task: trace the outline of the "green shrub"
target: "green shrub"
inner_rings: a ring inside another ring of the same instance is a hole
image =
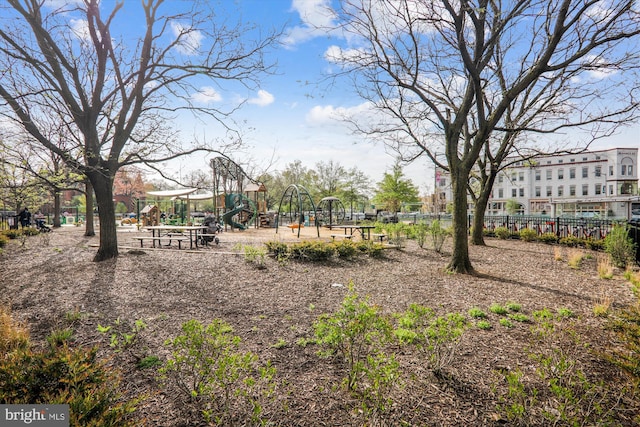
[[[354,290],[353,283],[349,283],[349,291],[343,301],[339,310],[332,314],[322,314],[313,326],[317,343],[325,348],[319,353],[324,356],[339,355],[346,365],[347,373],[345,384],[349,390],[355,390],[360,380],[370,367],[369,358],[382,352],[383,344],[391,338],[391,326],[387,319],[380,314],[380,307],[369,304],[367,298],[361,299]]]
[[[0,234],[0,248],[3,248],[8,243],[8,239],[4,234]]]
[[[299,260],[310,261],[325,261],[331,258],[335,253],[335,246],[331,243],[320,241],[303,241],[292,245],[291,244],[290,250],[291,258]]]
[[[612,229],[607,235],[604,241],[605,252],[609,255],[614,265],[619,268],[625,268],[635,257],[635,246],[628,233],[628,226],[616,225]]]
[[[361,241],[356,244],[357,249],[362,253],[366,254],[372,258],[381,258],[384,254],[384,246],[383,244],[370,241]]]
[[[426,357],[428,367],[437,375],[441,374],[442,369],[447,366],[453,361],[455,354],[467,325],[466,319],[460,313],[450,313],[444,316],[436,316],[433,310],[423,306],[412,304],[406,312],[398,318],[398,328],[393,332],[401,342],[415,345]]]
[[[357,255],[358,251],[358,247],[355,243],[348,239],[343,239],[345,240],[333,242],[336,254],[339,258],[346,259],[350,259]]]
[[[524,228],[519,231],[519,233],[520,239],[526,242],[531,242],[537,240],[537,233],[535,230],[528,228]]]
[[[585,247],[588,249],[596,251],[604,251],[605,246],[605,242],[603,239],[599,240],[596,240],[592,238],[589,238],[584,240]]]
[[[429,231],[429,227],[425,222],[420,222],[415,224],[414,228],[413,235],[419,247],[423,248],[426,241],[426,236]]]
[[[469,311],[468,313],[470,317],[475,318],[486,318],[486,313],[480,309],[476,307],[469,309]]]
[[[97,349],[70,348],[64,340],[53,340],[54,345],[42,351],[35,351],[30,345],[27,332],[12,321],[8,312],[0,309],[0,402],[16,404],[69,404],[70,414],[69,425],[74,427],[129,426],[136,426],[140,424],[134,417],[134,413],[142,398],[126,399],[119,390],[121,381],[121,375],[96,357]],[[50,334],[50,336],[62,337],[66,334]]]
[[[554,244],[558,242],[558,238],[555,233],[550,232],[546,232],[537,237],[538,241],[547,244]]]
[[[254,423],[263,423],[263,404],[267,398],[273,394],[275,370],[268,362],[266,366],[258,366],[258,357],[250,352],[242,353],[237,350],[242,339],[233,335],[231,326],[219,319],[214,319],[211,324],[205,326],[196,320],[187,321],[182,326],[182,334],[164,342],[172,354],[159,371],[165,383],[173,384],[184,393],[187,398],[200,409],[206,422],[218,425],[233,425],[250,420]]]
[[[17,238],[23,235],[22,231],[19,229],[9,229],[11,230],[6,230],[3,232],[5,236],[12,240]]]
[[[276,260],[280,262],[283,262],[287,260],[290,254],[290,249],[288,245],[283,242],[273,241],[269,241],[265,243],[265,245],[269,253],[273,254]]]
[[[512,234],[507,227],[497,227],[494,231],[495,235],[500,239],[501,239],[505,240],[510,238]]]
[[[490,306],[489,311],[490,311],[495,314],[502,315],[507,314],[508,309],[499,304],[495,303]]]
[[[565,236],[567,237],[563,237],[559,240],[559,244],[569,247],[582,247],[585,245],[584,240],[575,236]]]
[[[23,235],[30,236],[38,235],[39,234],[39,230],[37,228],[31,227],[27,227],[22,230]]]
[[[429,230],[431,236],[434,249],[437,253],[440,253],[448,235],[449,235],[449,232],[441,226],[440,220],[434,220],[431,224]]]

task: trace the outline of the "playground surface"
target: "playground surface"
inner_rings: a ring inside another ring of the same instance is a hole
[[[140,336],[139,349],[165,360],[168,354],[164,341],[180,334],[182,324],[192,318],[207,324],[217,317],[228,323],[242,340],[241,350],[255,352],[262,362],[271,361],[280,382],[274,400],[263,408],[275,426],[359,426],[372,424],[360,408],[358,399],[340,386],[345,371],[335,359],[318,357],[316,345],[300,346],[300,340],[313,338],[313,325],[323,313],[335,313],[347,294],[351,282],[356,293],[387,314],[404,312],[412,302],[433,308],[439,314],[457,312],[465,314],[474,306],[485,311],[492,328],[485,330],[472,326],[464,335],[452,363],[441,378],[434,377],[416,351],[402,351],[396,356],[404,374],[401,387],[392,389],[393,405],[384,416],[388,425],[483,426],[496,426],[496,371],[521,368],[529,377],[536,374],[526,350],[531,348],[531,323],[516,323],[509,329],[498,324],[499,317],[487,309],[493,304],[519,303],[528,318],[537,310],[569,309],[575,317],[562,322],[580,342],[555,342],[579,362],[592,381],[603,380],[612,389],[621,384],[619,374],[595,355],[611,343],[611,332],[604,329],[605,319],[593,316],[593,305],[606,295],[618,309],[635,301],[630,289],[619,273],[611,280],[598,279],[595,252],[577,270],[555,259],[554,246],[510,240],[488,240],[486,247],[470,247],[471,260],[479,275],[473,276],[447,274],[444,270],[451,248],[446,242],[443,255],[409,241],[403,250],[385,250],[382,259],[364,257],[320,263],[280,262],[267,256],[264,267],[250,262],[233,246],[275,240],[290,242],[318,238],[314,227],[297,230],[282,228],[222,232],[219,246],[196,250],[148,250],[124,245],[139,232],[135,228],[119,227],[120,258],[100,263],[92,263],[99,237],[85,237],[81,227],[64,227],[42,236],[29,236],[24,243],[11,240],[0,257],[0,303],[9,306],[15,318],[29,327],[33,342],[46,346],[46,337],[53,329],[72,327],[75,345],[99,346],[99,354],[122,371],[124,392],[133,397],[147,396],[137,413],[151,426],[179,427],[203,424],[198,411],[190,411],[177,390],[160,388],[155,370],[140,370],[130,352],[114,353],[107,336],[98,332],[97,325],[112,325],[116,319],[129,326],[141,318],[148,326]],[[66,313],[80,314],[74,324],[65,324]],[[330,241],[331,230],[321,229],[321,238]]]

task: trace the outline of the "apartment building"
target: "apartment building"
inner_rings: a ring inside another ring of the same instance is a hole
[[[500,172],[496,179],[487,209],[487,215],[503,215],[509,213],[515,205],[517,213],[531,215],[567,216],[613,218],[630,218],[640,216],[640,196],[638,190],[638,148],[614,148],[606,150],[540,157],[532,160],[515,161],[512,166]],[[447,200],[451,200],[451,186],[446,184],[450,177],[440,172],[441,178],[436,185],[438,194],[446,193]]]

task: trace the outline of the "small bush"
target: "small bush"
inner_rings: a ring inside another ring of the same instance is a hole
[[[450,234],[446,229],[442,228],[441,224],[439,220],[434,220],[431,224],[429,231],[430,232],[434,249],[438,253],[440,253],[448,235]]]
[[[614,265],[619,268],[625,268],[635,257],[635,246],[628,234],[628,227],[626,226],[618,225],[613,227],[611,231],[607,235],[604,241],[604,245],[606,253],[609,254]]]
[[[471,308],[468,313],[470,317],[475,318],[486,318],[486,313],[480,309],[476,307],[472,308]]]
[[[423,222],[418,222],[414,227],[413,235],[419,247],[423,248],[426,241],[426,237],[429,230],[429,226]]]
[[[507,308],[506,308],[499,304],[495,303],[490,306],[489,311],[490,311],[495,314],[502,315],[507,314]]]
[[[15,239],[16,239],[23,235],[22,231],[18,229],[9,229],[11,230],[6,230],[3,232],[5,236],[12,240]]]
[[[604,240],[598,240],[591,238],[589,238],[584,240],[585,247],[590,250],[599,251],[604,251],[605,245],[605,244]]]
[[[492,329],[492,327],[491,323],[486,320],[479,320],[476,325],[479,329],[484,330],[488,330]]]
[[[381,258],[384,253],[384,246],[383,244],[370,241],[361,241],[356,244],[357,249],[362,253],[366,254],[372,258]]]
[[[598,274],[601,279],[613,279],[613,267],[610,258],[606,257],[607,258],[599,258],[597,264],[597,268]]]
[[[522,228],[519,233],[520,239],[526,242],[530,242],[538,240],[537,239],[537,233],[535,230],[528,228]]]
[[[569,251],[568,257],[568,261],[567,262],[570,267],[574,269],[579,269],[585,256],[583,252],[579,250],[574,249]]]
[[[508,228],[504,227],[497,227],[494,232],[495,232],[496,237],[500,239],[505,240],[510,238],[512,233],[510,232]]]
[[[540,242],[547,244],[554,244],[558,242],[558,238],[555,233],[548,232],[540,235],[537,239]]]
[[[0,234],[0,248],[3,248],[8,243],[8,239],[5,234]]]
[[[356,244],[350,240],[345,239],[343,240],[334,242],[335,251],[338,257],[344,259],[350,259],[354,257],[358,252],[358,248]]]
[[[584,246],[584,240],[580,238],[573,236],[568,236],[564,237],[559,240],[559,244],[569,247],[580,247]]]
[[[335,253],[335,246],[331,243],[319,241],[302,241],[304,242],[294,243],[290,248],[291,258],[299,260],[314,261],[325,261],[331,258]]]
[[[280,262],[286,261],[289,257],[290,253],[290,249],[288,245],[283,242],[273,241],[269,241],[265,243],[265,245],[269,253],[273,254],[276,260]]]
[[[519,312],[521,309],[521,304],[520,304],[513,302],[507,302],[506,307],[509,310],[513,312]]]
[[[27,227],[22,230],[22,234],[26,236],[32,236],[37,235],[39,234],[39,230],[37,228],[31,227]]]

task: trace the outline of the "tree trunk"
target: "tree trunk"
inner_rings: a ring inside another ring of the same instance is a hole
[[[471,244],[476,245],[485,246],[483,228],[484,230],[484,221],[487,207],[493,188],[498,171],[493,168],[488,176],[487,176],[475,205],[473,219],[473,226],[471,238]]]
[[[110,259],[117,258],[118,252],[115,211],[113,200],[113,182],[109,173],[99,171],[88,174],[90,180],[94,190],[98,207],[100,226],[100,230],[99,234],[100,238],[99,248],[94,258],[94,262],[98,262]]]
[[[61,210],[61,205],[60,192],[55,190],[54,195],[54,208],[53,227],[56,228],[61,227],[61,222],[60,218]]]
[[[452,170],[453,210],[453,250],[450,262],[446,269],[456,273],[467,274],[473,273],[474,270],[469,259],[468,240],[467,211],[467,191],[468,171],[459,170],[463,168],[458,168],[457,172]]]
[[[85,236],[95,236],[94,218],[93,211],[94,211],[93,194],[94,193],[93,188],[89,179],[85,179],[85,205],[86,209],[85,216]]]

